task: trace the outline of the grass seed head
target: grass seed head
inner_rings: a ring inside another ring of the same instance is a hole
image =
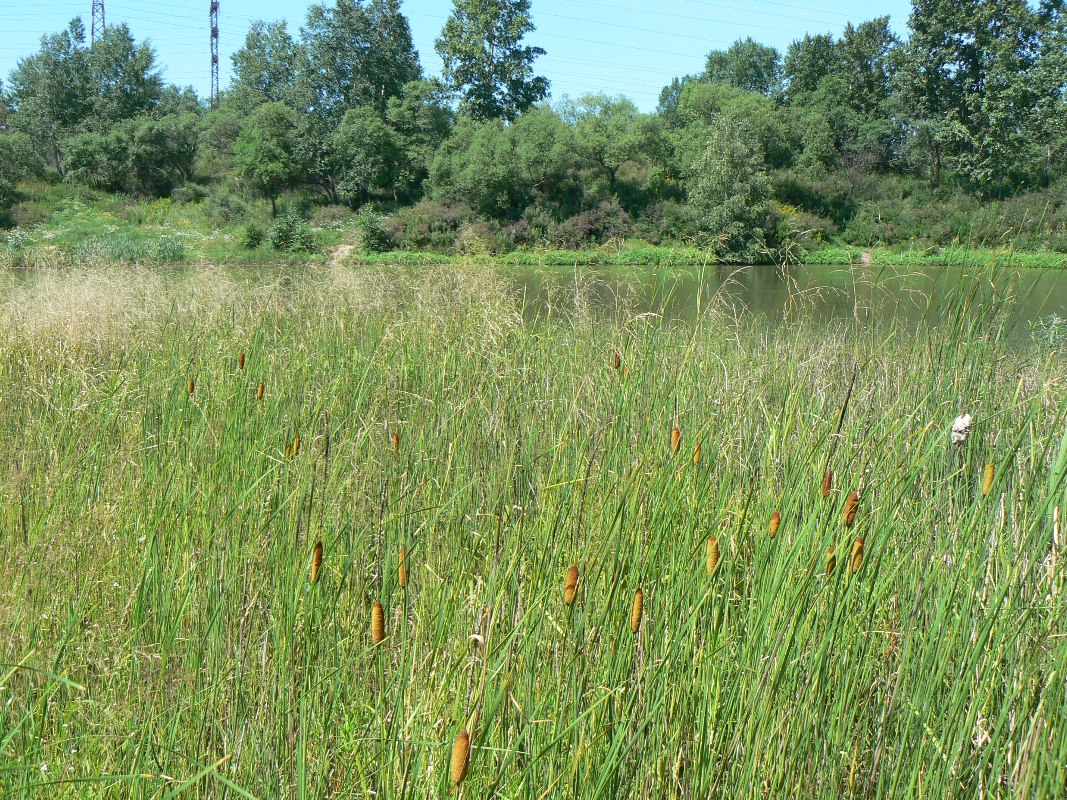
[[[320,539],[314,546],[310,570],[310,582],[314,584],[318,582],[324,553],[323,543]]]
[[[259,382],[257,389],[256,397],[257,401],[262,401],[264,395],[265,387],[264,382]]]
[[[636,634],[640,628],[643,616],[643,610],[644,599],[643,590],[638,589],[634,596],[630,619],[630,625],[632,632]]]
[[[564,592],[564,601],[567,606],[571,606],[575,601],[579,576],[579,571],[576,564],[572,564],[569,568],[566,574]]]
[[[238,369],[243,371],[245,364],[245,360],[246,356],[244,351],[241,351],[239,355],[238,362]]]
[[[701,442],[698,442],[694,450],[692,459],[694,466],[698,466],[701,462],[702,458],[702,446]]]
[[[781,516],[780,511],[776,510],[771,515],[768,531],[770,538],[774,538],[776,535],[779,529],[781,521]]]
[[[855,521],[859,503],[859,497],[857,491],[851,491],[847,497],[842,512],[842,519],[846,528],[851,528]]]
[[[821,490],[823,499],[824,498],[828,497],[832,489],[833,477],[833,473],[832,469],[828,467],[825,472],[822,481]]]
[[[399,583],[402,588],[406,588],[407,584],[406,558],[407,554],[407,549],[405,545],[401,545],[400,549],[398,569]]]
[[[836,557],[833,548],[828,549],[825,571],[827,577],[831,576],[836,567]]]
[[[720,555],[719,544],[716,537],[712,535],[707,539],[707,572],[710,577],[713,574],[716,568]]]
[[[384,610],[381,602],[375,602],[372,608],[371,621],[371,633],[374,646],[379,644],[385,639],[384,620]]]
[[[462,783],[468,772],[470,755],[470,739],[467,730],[462,730],[453,743],[450,765],[450,775],[453,785],[458,786]]]
[[[677,426],[673,426],[671,434],[671,452],[677,453],[679,449],[681,440],[681,434],[680,430]]]
[[[995,466],[993,461],[989,461],[985,465],[983,473],[982,488],[982,494],[987,495],[990,493],[995,475]]]

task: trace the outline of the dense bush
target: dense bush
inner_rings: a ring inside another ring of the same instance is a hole
[[[263,229],[258,225],[254,223],[248,223],[242,228],[238,238],[238,244],[245,249],[255,249],[262,244],[265,236]]]
[[[287,252],[313,252],[315,248],[314,236],[311,228],[305,220],[294,210],[287,210],[276,218],[268,233],[268,240],[271,247],[276,250]]]
[[[383,217],[368,207],[364,207],[356,217],[356,225],[359,232],[361,248],[367,252],[385,252],[395,248],[396,243],[389,229],[385,226]]]

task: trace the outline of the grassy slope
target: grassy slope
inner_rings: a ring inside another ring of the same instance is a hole
[[[38,224],[0,235],[0,266],[28,266],[191,263],[208,264],[322,264],[338,244],[357,241],[355,231],[341,222],[314,229],[318,254],[280,253],[265,245],[249,250],[239,245],[245,223],[228,223],[209,217],[206,203],[182,205],[168,201],[130,202],[122,198],[84,191],[73,195],[67,186],[34,185],[26,214]],[[511,266],[677,266],[709,263],[714,258],[708,251],[688,246],[654,246],[633,240],[622,245],[579,250],[540,250],[518,251],[484,259]],[[958,248],[876,249],[869,251],[870,263],[912,266],[947,266],[996,264],[1029,267],[1067,268],[1067,253]],[[458,263],[470,260],[470,255],[454,257],[425,252],[355,254],[351,260],[367,264],[416,265]],[[795,253],[803,262],[811,264],[859,264],[864,260],[864,249],[847,246],[827,246]],[[265,203],[251,205],[251,220],[265,230],[271,222]]]
[[[209,270],[180,278],[137,270],[50,274],[4,287],[0,353],[0,435],[8,445],[0,490],[5,557],[0,566],[0,660],[24,665],[2,677],[0,793],[7,797],[157,797],[189,780],[205,798],[236,786],[256,797],[446,797],[450,742],[465,727],[474,741],[466,797],[750,797],[976,797],[996,786],[1004,795],[1055,798],[1067,780],[1067,653],[1063,531],[1053,532],[1067,472],[1063,355],[1004,348],[997,317],[981,311],[989,283],[977,281],[939,316],[944,327],[909,337],[884,329],[792,325],[773,330],[708,310],[695,326],[663,325],[648,317],[592,320],[577,297],[571,315],[528,326],[489,270],[432,267],[417,274],[334,269],[274,284],[242,284]],[[954,415],[966,408],[978,421],[966,446],[954,453],[946,436]],[[372,602],[383,602],[387,640],[375,648],[368,629]],[[564,607],[561,588],[570,563],[582,570],[577,603]],[[855,528],[845,529],[840,510],[850,489],[862,494]],[[320,581],[308,583],[308,560],[317,539],[326,549]],[[631,600],[639,588],[645,600],[639,634],[630,632]],[[711,576],[706,569],[706,539],[716,535],[722,557]],[[856,384],[839,436],[837,418],[856,367]],[[985,462],[996,465],[990,493],[980,491]],[[407,546],[407,587],[399,585],[399,548]],[[835,475],[828,499],[819,490],[827,463]],[[856,537],[863,537],[863,561],[848,569]],[[772,540],[766,522],[777,508],[783,524]],[[681,428],[680,452],[669,451],[673,424]],[[827,549],[835,549],[837,569],[825,575]]]

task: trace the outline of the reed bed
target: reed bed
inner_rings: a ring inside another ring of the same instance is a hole
[[[562,797],[568,798],[843,797],[1062,797],[1067,775],[1067,652],[1063,517],[1067,471],[1067,360],[1061,352],[1011,340],[1002,276],[982,275],[919,328],[738,318],[709,296],[694,323],[634,314],[624,304],[596,314],[580,297],[545,314],[521,306],[502,277],[478,266],[378,273],[337,269],[293,279],[172,282],[135,272],[79,277],[95,326],[86,325],[53,277],[42,278],[41,319],[25,282],[7,291],[0,320],[0,528],[5,556],[0,565],[0,798],[261,798]],[[959,448],[948,440],[953,419],[967,411],[975,423]],[[702,457],[677,456],[683,429]],[[122,287],[111,308],[97,303],[107,285]]]

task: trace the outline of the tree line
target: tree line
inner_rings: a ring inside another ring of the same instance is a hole
[[[913,0],[906,40],[895,35],[886,16],[846,27],[841,35],[805,35],[782,52],[747,38],[708,54],[703,72],[671,79],[653,113],[643,113],[627,98],[596,94],[548,103],[549,82],[535,70],[542,49],[525,43],[533,31],[529,0],[457,0],[435,46],[444,66],[439,76],[425,75],[398,0],[338,0],[311,7],[297,33],[283,21],[253,23],[233,60],[233,80],[214,108],[191,89],[165,84],[151,46],[136,42],[126,24],[111,26],[90,45],[80,18],[42,40],[38,52],[21,60],[0,89],[0,209],[17,203],[20,183],[32,177],[66,181],[104,191],[196,201],[221,192],[261,196],[277,214],[280,199],[390,214],[384,245],[454,247],[458,231],[475,232],[501,248],[532,243],[581,244],[634,235],[653,241],[691,241],[743,258],[793,237],[892,243],[919,236],[966,238],[983,219],[997,235],[1036,233],[1046,246],[1067,247],[1067,21],[1063,0],[984,2],[980,0]]]

